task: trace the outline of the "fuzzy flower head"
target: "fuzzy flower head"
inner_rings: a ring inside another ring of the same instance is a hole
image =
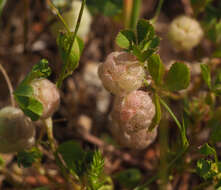
[[[41,78],[33,81],[32,81],[31,85],[33,88],[34,92],[34,96],[37,100],[41,102],[43,106],[43,112],[41,118],[41,119],[45,119],[52,116],[54,112],[58,109],[60,102],[60,97],[59,92],[55,84],[49,81],[48,79]]]
[[[157,134],[157,128],[153,129],[154,130],[150,132],[145,129],[140,130],[132,133],[128,133],[122,130],[121,126],[119,126],[119,124],[113,120],[111,123],[110,128],[111,131],[116,140],[121,146],[133,149],[137,149],[139,150],[147,148],[151,143],[153,143],[156,138]]]
[[[184,16],[180,16],[174,19],[170,25],[169,30],[169,38],[174,47],[175,50],[178,51],[186,51],[190,50],[199,44],[203,36],[203,31],[198,21],[190,17],[186,16],[182,15]]]
[[[145,76],[145,72],[144,68],[140,65],[136,57],[126,52],[114,52],[110,54],[109,54],[106,60],[103,64],[101,64],[98,70],[98,73],[103,85],[107,90],[116,95],[124,95],[134,90],[138,89],[143,85],[143,81]]]
[[[6,107],[0,110],[0,152],[3,153],[8,153],[17,152],[27,148],[29,148],[34,145],[35,139],[35,129],[32,123],[28,117],[26,117],[20,109],[12,107]]]
[[[148,129],[148,128],[152,122],[152,120],[155,114],[155,106],[153,103],[151,98],[147,92],[142,91],[138,90],[139,91],[134,91],[124,97],[116,97],[111,115],[113,121],[114,120],[121,127],[124,132],[131,133],[136,132],[142,129]]]

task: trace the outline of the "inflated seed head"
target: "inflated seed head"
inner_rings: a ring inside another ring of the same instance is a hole
[[[35,98],[42,103],[43,107],[43,113],[41,117],[41,119],[45,119],[52,116],[54,112],[58,109],[60,102],[60,97],[59,92],[55,84],[49,81],[48,79],[41,78],[33,81],[32,80],[31,86],[33,87],[34,93]]]
[[[112,120],[119,124],[123,131],[130,133],[135,132],[142,129],[147,129],[150,125],[155,114],[155,105],[154,105],[150,96],[148,93],[140,90],[138,90],[130,93],[124,97],[116,97],[115,99],[113,108],[111,114]]]
[[[190,17],[186,16],[182,15],[184,16],[180,16],[174,19],[170,25],[169,30],[169,38],[174,47],[175,50],[180,51],[186,51],[190,50],[199,44],[203,36],[203,31],[198,21]]]
[[[126,147],[133,149],[141,149],[139,150],[146,148],[152,143],[153,143],[156,138],[157,134],[157,128],[150,132],[145,129],[142,129],[138,131],[132,133],[128,133],[122,130],[122,129],[117,122],[113,121],[112,120],[110,127],[110,129],[113,135],[117,141],[121,146]]]
[[[119,95],[123,95],[135,90],[139,89],[143,84],[143,82],[145,75],[145,71],[143,67],[142,67],[134,56],[126,52],[111,52],[113,53],[109,54],[104,63],[103,63],[99,66],[98,73],[104,87],[109,91],[114,94]]]
[[[27,148],[29,148],[34,145],[35,139],[35,129],[30,119],[24,115],[22,111],[20,109],[12,107],[6,107],[0,110],[0,152],[3,153],[8,153],[17,152]]]
[[[82,2],[78,0],[73,0],[70,9],[62,14],[62,16],[67,24],[71,31],[72,32],[74,32],[76,25],[78,16],[80,11],[81,5]],[[80,25],[78,31],[77,35],[82,38],[85,40],[90,30],[90,26],[92,21],[92,17],[89,11],[85,5],[84,10],[82,16]],[[51,30],[54,35],[55,36],[57,37],[59,30],[65,29],[62,23],[60,22],[56,22],[56,23],[52,25]]]

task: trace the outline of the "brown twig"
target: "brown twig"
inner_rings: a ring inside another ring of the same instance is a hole
[[[13,88],[9,77],[6,71],[2,65],[0,63],[0,69],[5,79],[8,86],[9,92],[10,94],[11,104],[14,108],[15,106],[15,102],[13,94]]]

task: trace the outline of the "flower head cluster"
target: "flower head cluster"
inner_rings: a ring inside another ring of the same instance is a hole
[[[98,72],[100,78],[102,82],[104,87],[113,94],[118,95],[126,94],[134,90],[138,89],[142,86],[145,75],[145,71],[136,58],[136,57],[126,52],[111,52],[113,53],[109,54],[106,60],[103,64],[100,65]]]
[[[37,100],[41,102],[43,106],[43,112],[41,116],[41,119],[45,119],[52,116],[54,112],[58,109],[60,102],[60,97],[59,92],[55,84],[44,78],[39,78],[41,79],[36,79],[31,82],[31,85],[34,91],[34,96]]]
[[[142,87],[145,76],[145,71],[134,56],[126,52],[114,52],[107,56],[106,60],[99,68],[98,72],[103,84],[105,88],[111,92],[116,95],[113,107],[111,114],[111,124],[110,129],[113,134],[118,142],[122,145],[126,147],[137,149],[143,149],[153,142],[157,135],[157,131],[156,127],[153,131],[149,132],[148,129],[152,122],[152,120],[155,115],[155,107],[150,96],[148,92],[137,90]]]
[[[34,145],[35,139],[35,129],[30,119],[24,115],[22,111],[20,109],[13,107],[6,107],[0,110],[0,152],[2,153],[6,153],[17,152],[27,148],[29,148]]]
[[[170,25],[169,30],[169,38],[174,47],[177,51],[186,51],[190,50],[199,44],[203,36],[203,31],[199,23],[194,19],[187,16],[180,16],[176,18],[175,18]]]

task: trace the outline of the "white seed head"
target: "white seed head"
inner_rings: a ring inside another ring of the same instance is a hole
[[[148,129],[143,129],[136,132],[130,133],[128,133],[122,130],[121,126],[119,126],[119,124],[113,120],[111,124],[110,129],[113,135],[117,141],[121,146],[130,148],[135,149],[144,149],[148,147],[151,143],[153,143],[156,138],[157,134],[157,128],[150,132],[146,130]]]
[[[169,38],[174,47],[175,50],[180,51],[186,51],[190,50],[199,44],[203,36],[203,31],[198,21],[190,17],[186,16],[180,16],[176,18],[175,18],[170,25],[169,30]]]
[[[57,109],[58,109],[60,102],[60,97],[59,92],[55,84],[49,81],[48,79],[40,78],[41,79],[37,79],[31,82],[31,86],[33,87],[34,92],[34,96],[37,100],[41,102],[43,106],[43,112],[41,118],[41,119],[45,119],[52,116]]]
[[[111,113],[112,120],[114,120],[121,127],[124,132],[131,133],[136,132],[142,129],[147,129],[150,125],[155,114],[155,106],[153,103],[151,98],[147,92],[142,91],[138,90],[139,91],[134,91],[124,97],[116,97],[114,103],[113,109]]]
[[[70,10],[67,11],[62,14],[62,16],[67,24],[71,31],[72,32],[74,32],[81,6],[81,1],[77,0],[74,0],[71,5]],[[84,10],[82,16],[80,25],[78,31],[77,35],[83,39],[85,39],[87,36],[90,30],[90,26],[92,21],[92,18],[90,13],[86,6],[85,5]],[[60,22],[56,22],[56,23],[52,25],[51,30],[55,37],[56,36],[57,38],[58,31],[64,29],[63,24]]]
[[[116,95],[123,95],[135,90],[139,89],[143,84],[143,81],[145,76],[145,72],[144,68],[140,65],[136,57],[126,52],[114,52],[110,54],[109,54],[105,62],[100,65],[98,71],[99,76],[103,84],[103,85],[107,90]]]
[[[8,153],[17,152],[27,148],[29,148],[34,145],[35,141],[35,129],[30,119],[24,115],[22,111],[20,109],[12,107],[6,107],[0,110],[0,152],[3,153]]]

